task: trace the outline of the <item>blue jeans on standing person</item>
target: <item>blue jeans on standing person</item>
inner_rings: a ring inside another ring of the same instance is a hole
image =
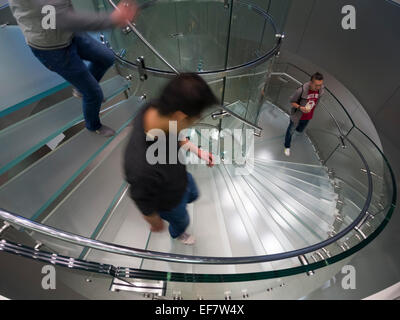
[[[285,140],[285,148],[290,148],[291,144],[292,137],[295,130],[300,133],[304,131],[308,124],[310,120],[300,120],[296,128],[295,125],[293,121],[291,120],[290,119],[290,123],[286,133]]]
[[[190,223],[190,218],[186,206],[197,199],[199,195],[198,189],[194,180],[191,174],[187,172],[187,179],[188,179],[186,191],[185,192],[180,203],[174,208],[168,211],[163,211],[159,212],[160,217],[165,221],[169,222],[169,232],[172,238],[176,238],[183,234],[189,225]]]
[[[87,130],[94,131],[100,129],[101,125],[99,114],[104,97],[99,82],[109,68],[114,64],[115,60],[113,52],[108,48],[85,33],[77,33],[74,37],[70,46],[62,49],[50,50],[39,50],[31,47],[32,52],[41,62],[45,66],[50,70],[58,74],[74,86],[83,96],[83,112]],[[83,62],[85,60],[90,62],[88,66]]]

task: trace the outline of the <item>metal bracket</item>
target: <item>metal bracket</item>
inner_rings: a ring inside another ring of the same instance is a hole
[[[214,120],[218,120],[226,117],[229,117],[230,115],[229,113],[223,110],[222,110],[211,114],[212,119]]]
[[[5,221],[4,221],[3,225],[0,230],[0,234],[2,233],[11,226],[11,224]]]
[[[123,48],[123,49],[120,50],[117,54],[120,58],[124,58],[127,52],[127,50]]]
[[[139,56],[136,60],[138,64],[138,69],[141,82],[147,80],[148,76],[147,76],[145,68],[145,63],[144,58],[142,55],[140,58]]]
[[[155,281],[139,279],[133,279],[125,280],[118,278],[114,278],[110,288],[110,290],[115,292],[122,291],[136,292],[140,293],[149,294],[153,294],[159,296],[165,296],[166,292],[166,281]]]
[[[309,265],[309,263],[305,255],[302,255],[298,257],[299,260],[303,266],[305,266]],[[308,277],[309,276],[314,275],[314,271],[311,270],[307,272]]]
[[[109,43],[105,38],[104,34],[100,34],[100,40],[102,44],[106,46],[106,47],[111,49],[111,45]]]
[[[131,26],[126,26],[126,27],[122,29],[122,33],[126,35],[127,35],[133,31],[130,27]]]

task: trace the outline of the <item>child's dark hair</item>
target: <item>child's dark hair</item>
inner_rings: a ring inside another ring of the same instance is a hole
[[[191,117],[198,116],[207,108],[219,103],[218,100],[206,82],[198,75],[194,73],[183,73],[178,75],[167,84],[163,90],[160,97],[156,102],[154,106],[160,114],[166,116],[172,114],[173,112],[180,111]]]

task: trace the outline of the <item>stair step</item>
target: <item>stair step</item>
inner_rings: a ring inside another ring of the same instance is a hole
[[[51,211],[47,217],[40,222],[43,224],[86,237],[92,237],[98,226],[101,226],[107,219],[109,214],[108,209],[113,198],[120,189],[124,181],[121,165],[125,146],[128,139],[125,137],[83,180],[74,189],[55,209]],[[78,258],[82,250],[81,246],[72,245],[62,241],[38,234],[33,234],[33,238],[53,249],[60,254],[73,257]]]
[[[291,239],[291,243],[298,249],[320,242],[321,238],[316,232],[293,212],[283,205],[280,198],[270,191],[266,184],[266,182],[262,179],[253,175],[245,176],[245,178],[253,188],[253,190],[271,213],[274,212],[275,218],[283,229],[286,231],[287,237]]]
[[[157,233],[151,232],[148,239],[147,246],[144,248],[147,250],[170,253],[189,255],[193,255],[193,246],[184,245],[177,240],[172,239],[168,231],[168,224],[169,223],[165,222],[166,229],[162,233]],[[171,272],[186,273],[193,273],[193,265],[191,264],[176,263],[160,261],[155,260],[143,259],[142,263],[140,268],[144,270],[151,270]],[[189,204],[187,208],[190,218],[193,223],[193,204]],[[189,233],[193,233],[192,228],[192,223],[187,230]]]
[[[318,195],[312,194],[302,189],[297,187],[296,185],[290,184],[264,172],[255,170],[254,174],[266,179],[265,182],[274,187],[277,192],[278,192],[277,196],[284,196],[285,198],[289,197],[291,198],[301,205],[301,207],[306,209],[314,214],[320,219],[324,220],[326,223],[330,224],[334,221],[332,220],[334,216],[337,213],[336,204],[337,199],[330,201],[320,198],[318,198]]]
[[[268,160],[257,158],[253,160],[255,163],[259,163],[287,168],[299,171],[317,175],[326,176],[327,172],[326,168],[320,165],[315,165],[300,163],[286,161],[272,160]]]
[[[66,81],[56,74],[46,69],[34,56],[28,46],[21,30],[18,26],[7,26],[0,28],[0,43],[7,44],[2,46],[0,53],[1,84],[0,91],[1,100],[0,103],[0,118],[22,108],[39,100],[69,86]]]
[[[290,241],[281,228],[271,216],[267,209],[262,204],[258,198],[257,198],[252,189],[242,175],[235,175],[235,166],[229,165],[225,167],[230,175],[235,188],[251,222],[263,246],[266,253],[264,254],[276,254],[294,250],[294,248]],[[272,262],[268,264],[264,264],[264,267],[268,267],[273,270],[282,268],[286,268],[291,265],[293,265],[293,261],[286,260],[282,261]]]
[[[33,220],[39,217],[43,212],[70,184],[84,169],[88,167],[96,156],[110,144],[114,137],[106,138],[97,135],[87,130],[84,130],[15,177],[0,188],[0,202],[5,209]],[[120,103],[112,110],[107,114],[102,117],[103,123],[113,128],[117,129],[117,133],[123,130],[133,119],[143,102],[139,98],[133,97]]]
[[[212,169],[216,184],[221,207],[223,214],[232,252],[232,256],[236,257],[243,256],[253,256],[265,254],[265,251],[260,244],[259,240],[255,239],[256,235],[250,222],[246,220],[243,214],[236,206],[233,193],[231,195],[232,186],[226,178],[227,173],[222,173],[225,169],[220,166],[215,166],[217,167]],[[236,268],[237,273],[241,273],[263,271],[263,269],[258,265],[237,265]],[[252,230],[254,231],[252,233],[248,232]]]
[[[195,180],[199,190],[199,198],[194,202],[193,209],[193,232],[196,237],[197,241],[194,247],[193,255],[200,256],[232,257],[232,250],[230,245],[228,231],[226,227],[216,184],[213,174],[213,170],[205,165],[193,165],[188,167],[189,172],[191,172]],[[236,273],[235,265],[224,265],[220,266],[214,265],[197,265],[193,266],[193,273]]]
[[[327,187],[332,186],[331,181],[326,171],[324,175],[318,175],[306,172],[293,169],[286,167],[284,167],[257,162],[256,165],[260,167],[264,167],[265,169],[270,171],[276,174],[284,174],[307,182],[319,186]]]
[[[14,166],[43,146],[61,133],[83,120],[82,107],[82,100],[72,97],[38,113],[5,129],[0,132],[0,145],[8,151],[0,153],[0,175]],[[107,101],[111,99],[128,88],[129,84],[124,78],[117,76],[101,84],[105,97]]]
[[[134,248],[145,249],[150,234],[150,230],[149,226],[144,219],[141,213],[132,200],[127,192],[122,198],[120,202],[111,214],[109,220],[96,238],[98,240]],[[137,258],[114,254],[98,250],[89,250],[85,258],[90,261],[99,261],[102,263],[125,267],[136,268],[140,268],[142,262],[142,258]],[[81,257],[83,256],[81,252]]]
[[[288,188],[284,189],[276,185],[274,179],[266,177],[254,171],[253,176],[261,182],[263,183],[265,189],[268,189],[279,201],[286,209],[288,211],[295,215],[299,222],[304,224],[310,232],[318,236],[321,241],[326,239],[331,226],[334,220],[334,213],[335,203],[331,203],[331,215],[330,219],[320,212],[316,212],[307,207],[307,198],[300,198],[300,199],[292,197],[296,191]]]
[[[280,175],[278,180],[276,177],[275,181],[283,182],[297,187],[312,195],[318,199],[324,199],[328,201],[333,201],[337,200],[337,195],[332,188],[327,189],[319,187],[307,182],[300,179],[285,175]],[[271,174],[271,170],[266,170],[265,168],[261,169],[255,165],[254,170],[264,175],[264,176],[271,177],[271,179],[276,176]]]

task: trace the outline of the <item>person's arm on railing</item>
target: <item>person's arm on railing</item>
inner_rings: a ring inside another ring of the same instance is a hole
[[[97,31],[109,29],[116,27],[122,27],[126,26],[128,21],[133,21],[138,13],[138,8],[135,2],[131,0],[127,0],[121,1],[118,5],[118,10],[114,10],[111,14],[106,12],[102,13],[88,12],[75,11],[70,2],[65,0],[32,0],[36,1],[38,6],[42,7],[46,5],[51,5],[55,7],[56,11],[56,28],[62,30],[75,32],[76,31]]]
[[[215,163],[215,159],[213,154],[207,151],[203,150],[195,145],[188,139],[184,141],[180,142],[180,144],[184,149],[193,153],[201,159],[205,160],[207,164],[209,167],[213,167]]]

